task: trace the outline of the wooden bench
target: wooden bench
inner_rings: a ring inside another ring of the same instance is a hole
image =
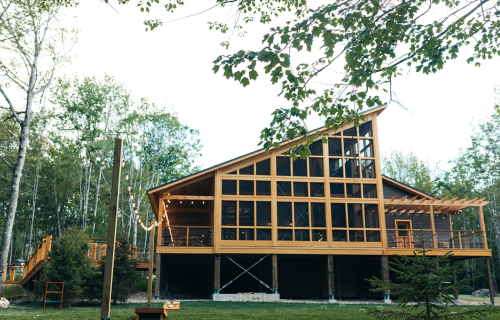
[[[135,309],[136,316],[136,320],[139,320],[141,316],[145,316],[147,317],[154,316],[158,316],[159,315],[161,320],[165,317],[167,317],[167,311],[166,311],[168,308],[166,303],[164,303],[162,308],[139,308],[139,307]]]

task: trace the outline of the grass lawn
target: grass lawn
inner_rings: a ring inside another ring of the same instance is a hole
[[[181,310],[168,311],[168,319],[284,319],[288,320],[301,319],[375,319],[359,310],[370,306],[364,305],[347,305],[341,308],[337,305],[324,304],[327,309],[321,309],[322,304],[277,303],[208,302],[201,301],[197,302],[181,302]],[[100,305],[82,307],[64,308],[61,313],[51,305],[42,313],[43,304],[36,302],[28,305],[16,306],[0,311],[0,318],[5,319],[84,319],[100,319]],[[111,319],[135,320],[135,307],[145,307],[145,303],[140,304],[120,304],[111,308]],[[489,316],[484,320],[491,320],[498,319],[498,314]],[[160,307],[161,303],[154,303],[152,307]]]

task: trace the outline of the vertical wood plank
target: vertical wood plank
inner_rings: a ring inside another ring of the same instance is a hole
[[[328,147],[328,143],[323,145],[324,173],[325,180],[324,191],[326,200],[325,207],[325,219],[327,231],[327,238],[328,246],[331,247],[333,246],[332,231],[331,211],[330,190],[330,183],[329,179],[330,177],[329,160]]]
[[[333,255],[328,255],[327,258],[327,266],[328,286],[328,290],[329,300],[334,300],[334,264]]]
[[[433,205],[430,205],[430,212],[429,214],[430,218],[431,228],[433,236],[432,238],[433,248],[437,248],[438,247],[437,240],[437,235],[435,230],[434,213],[434,209]]]
[[[379,210],[379,221],[383,251],[383,254],[386,255],[388,246],[385,215],[383,186],[381,164],[380,149],[379,145],[378,130],[377,115],[378,114],[374,113],[371,118],[372,123],[373,139],[374,150],[375,164],[375,171],[377,183],[377,198],[379,201],[378,212]]]
[[[111,196],[108,214],[108,227],[106,249],[106,258],[101,309],[101,320],[105,319],[109,319],[110,315],[112,284],[114,264],[115,248],[117,221],[121,173],[122,153],[123,143],[123,139],[115,139],[113,170],[111,186]]]
[[[150,232],[150,239],[149,256],[149,260],[148,281],[148,287],[147,304],[147,308],[151,307],[152,291],[152,286],[153,266],[154,257],[155,245],[154,246],[155,238],[155,227],[153,226]]]
[[[222,180],[220,175],[220,171],[217,170],[215,173],[214,182],[215,186],[214,191],[214,203],[213,207],[214,225],[213,223],[214,228],[213,233],[214,237],[213,241],[214,245],[214,253],[220,253],[221,231],[221,198],[222,188],[221,183],[222,185]]]
[[[495,299],[493,285],[492,276],[491,272],[490,259],[489,257],[485,257],[485,261],[487,269],[487,273],[488,281],[489,286],[490,298],[492,305],[495,305]]]
[[[276,161],[277,150],[273,150],[271,158],[271,212],[272,240],[273,246],[278,246],[277,216],[277,193],[276,178],[277,174]]]
[[[488,245],[487,241],[485,224],[484,220],[483,207],[479,205],[478,209],[480,221],[481,230],[483,233],[482,232],[483,243],[483,247],[484,249],[488,249]]]
[[[451,260],[450,265],[453,269],[453,285],[456,285],[457,283],[457,276],[455,266],[455,262]],[[457,289],[454,290],[454,295],[455,299],[459,299],[458,298],[459,293]]]
[[[273,293],[278,293],[278,256],[275,254],[273,254],[272,257],[272,285]]]
[[[213,293],[216,294],[218,294],[220,289],[220,258],[221,258],[219,254],[217,254],[215,255],[214,264],[214,289]]]
[[[388,257],[387,255],[383,255],[382,257],[381,255],[381,270],[382,280],[385,281],[389,281],[390,279],[388,263]],[[385,290],[384,293],[385,295],[389,295],[390,294],[390,290]]]
[[[160,289],[160,285],[161,267],[161,254],[157,253],[156,256],[156,263],[155,272],[156,276],[155,281],[155,299],[159,299]]]

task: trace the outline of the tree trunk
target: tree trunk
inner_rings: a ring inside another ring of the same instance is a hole
[[[29,132],[31,117],[31,108],[33,96],[32,92],[28,94],[25,118],[21,125],[21,133],[17,160],[14,169],[11,186],[10,199],[5,223],[2,236],[2,242],[0,246],[0,270],[4,271],[6,267],[7,261],[8,250],[10,246],[13,226],[18,203],[20,183],[25,162],[27,149],[29,142]],[[3,293],[3,287],[4,281],[2,276],[0,282],[0,298]]]
[[[37,166],[34,184],[34,188],[32,198],[32,211],[30,228],[29,245],[29,250],[28,255],[32,255],[32,247],[33,249],[32,242],[33,238],[34,238],[34,245],[36,248],[36,238],[37,237],[33,237],[33,231],[34,220],[36,208],[37,193],[38,183],[39,170],[39,166]]]
[[[99,165],[98,178],[96,187],[94,211],[94,217],[93,228],[93,232],[95,232],[95,222],[98,208],[99,194],[100,184],[102,172],[102,167],[103,166]]]

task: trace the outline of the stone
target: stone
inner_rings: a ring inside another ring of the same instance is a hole
[[[10,303],[7,299],[3,298],[1,298],[0,301],[0,309],[6,309],[10,307]]]
[[[489,294],[489,289],[479,289],[479,290],[472,292],[472,296],[475,297],[489,297],[490,293]]]

